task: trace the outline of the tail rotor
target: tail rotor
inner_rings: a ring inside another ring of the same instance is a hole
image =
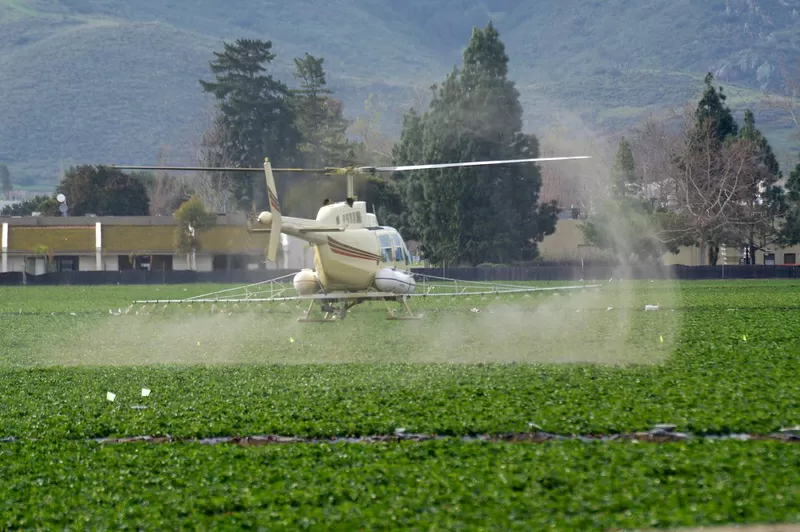
[[[267,259],[272,262],[276,261],[278,248],[281,243],[281,212],[272,170],[269,158],[265,158],[264,165],[264,170],[266,181],[269,204],[269,211],[265,211],[259,214],[258,221],[261,224],[270,226],[270,236],[269,245],[267,251]]]

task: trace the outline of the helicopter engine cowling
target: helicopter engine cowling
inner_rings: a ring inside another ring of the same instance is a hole
[[[298,294],[303,295],[311,295],[317,293],[320,287],[318,278],[315,271],[308,269],[302,269],[293,277],[293,285]]]
[[[378,271],[375,277],[375,284],[379,291],[401,295],[408,295],[415,291],[416,284],[413,276],[404,272],[398,271],[391,269],[385,268]]]

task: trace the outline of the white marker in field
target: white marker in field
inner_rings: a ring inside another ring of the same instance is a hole
[[[142,388],[141,392],[141,396],[143,397],[147,397],[149,396],[151,391],[150,389]]]
[[[116,396],[114,393],[109,391],[106,396],[107,400],[112,402],[114,401]]]

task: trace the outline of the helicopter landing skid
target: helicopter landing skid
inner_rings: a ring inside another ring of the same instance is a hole
[[[386,319],[389,320],[418,320],[423,317],[419,315],[414,315],[409,306],[406,298],[404,297],[402,301],[404,308],[407,314],[399,316],[395,314],[395,310],[391,309],[387,301],[384,301],[387,307],[388,315]]]
[[[316,322],[314,323],[341,321],[346,318],[347,311],[359,302],[352,301],[344,302],[339,305],[337,303],[325,302],[321,304],[321,309],[324,314],[322,318],[315,318],[311,317],[315,301],[312,301],[307,310],[304,317],[298,318],[297,322]]]

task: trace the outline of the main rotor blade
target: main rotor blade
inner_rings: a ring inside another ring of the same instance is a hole
[[[133,165],[129,166],[119,165],[108,165],[109,168],[132,170],[161,170],[184,171],[214,171],[237,172],[264,172],[264,167],[214,167],[186,166],[137,166]],[[331,169],[315,169],[293,168],[272,168],[272,172],[294,172],[319,173],[328,171]]]
[[[528,162],[550,161],[580,159],[588,159],[592,156],[569,156],[567,157],[553,157],[524,159],[506,160],[480,161],[453,163],[429,164],[421,165],[417,165],[365,168],[365,171],[386,172],[417,170],[455,167],[478,166],[523,163]]]
[[[582,159],[590,159],[592,156],[567,156],[563,157],[551,157],[509,160],[478,161],[466,162],[379,167],[360,167],[355,169],[359,173],[389,172],[456,167],[482,166],[550,161]],[[162,166],[140,165],[107,165],[111,168],[130,170],[161,170],[184,171],[214,171],[237,172],[263,172],[263,167],[214,167],[192,166]],[[349,172],[348,166],[341,168],[272,168],[272,172],[322,173],[335,174]]]

